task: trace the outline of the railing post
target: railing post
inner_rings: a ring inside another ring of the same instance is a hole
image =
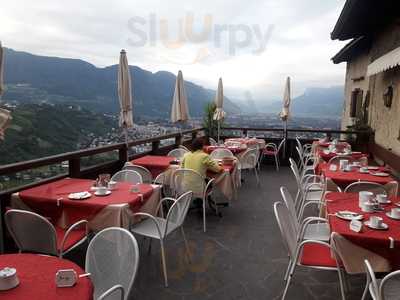
[[[247,129],[243,129],[243,135],[246,136],[247,136],[248,130]]]
[[[175,145],[177,146],[181,145],[182,141],[182,135],[180,132],[175,138]]]
[[[153,155],[157,155],[159,150],[160,141],[158,139],[157,141],[153,141],[152,144],[152,148],[151,152]]]
[[[118,150],[119,156],[119,163],[120,161],[121,165],[124,165],[126,161],[127,162],[129,158],[128,155],[127,145],[125,144]]]
[[[69,160],[69,177],[74,178],[79,178],[80,176],[80,158],[73,158]]]
[[[192,134],[192,140],[194,140],[197,136],[198,132],[197,131],[193,131]]]

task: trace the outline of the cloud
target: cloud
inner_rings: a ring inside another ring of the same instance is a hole
[[[330,40],[330,33],[339,15],[343,1],[329,0],[247,0],[244,4],[242,0],[187,1],[125,0],[108,1],[104,0],[71,0],[67,2],[48,0],[6,0],[0,12],[0,36],[5,46],[37,54],[84,59],[98,66],[105,66],[117,63],[120,49],[127,49],[130,63],[152,71],[167,70],[176,73],[179,69],[183,70],[185,78],[215,89],[219,77],[223,77],[225,91],[228,96],[243,98],[249,90],[256,101],[265,101],[281,97],[285,76],[291,76],[295,94],[300,94],[306,87],[338,85],[344,83],[344,65],[335,65],[329,60],[344,44]],[[141,47],[134,46],[132,41],[142,41]],[[203,39],[194,37],[201,37],[201,32],[208,32]],[[266,46],[265,51],[256,51],[263,47],[263,41]],[[193,36],[187,34],[191,25]]]

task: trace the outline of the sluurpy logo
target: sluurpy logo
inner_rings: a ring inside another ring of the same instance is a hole
[[[249,24],[221,24],[215,23],[213,15],[209,14],[204,15],[201,24],[195,22],[195,14],[191,12],[187,12],[182,18],[174,21],[164,18],[160,18],[155,14],[150,14],[146,17],[135,16],[128,20],[128,29],[132,35],[127,40],[128,44],[135,47],[156,46],[161,46],[168,50],[180,50],[186,47],[195,47],[194,56],[185,63],[190,64],[203,61],[213,55],[213,52],[221,53],[226,56],[234,56],[240,53],[249,53],[255,55],[259,55],[265,51],[272,34],[274,27],[271,23],[265,30],[260,24],[247,25]],[[174,55],[167,59],[173,60]]]

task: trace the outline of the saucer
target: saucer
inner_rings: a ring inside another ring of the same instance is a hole
[[[90,193],[86,191],[84,192],[72,193],[68,195],[68,198],[72,200],[81,200],[86,199],[91,197],[91,193]]]
[[[390,227],[385,223],[382,223],[380,227],[375,227],[370,224],[370,221],[365,221],[364,224],[365,225],[370,228],[372,229],[379,230],[386,230]]]
[[[379,170],[379,167],[375,166],[368,166],[368,168],[367,166],[368,170]]]
[[[349,211],[338,211],[340,212],[335,212],[337,213],[335,214],[338,218],[350,221],[353,220],[362,220],[364,215],[356,213]]]
[[[392,216],[391,212],[389,211],[385,213],[387,214],[386,215],[390,218],[396,220],[400,220],[400,217],[396,217]]]
[[[384,205],[393,203],[389,200],[386,201],[381,202],[383,201],[378,201],[379,204],[383,204]]]
[[[375,172],[377,173],[373,173],[372,175],[382,177],[386,177],[390,175],[388,173],[380,172]]]
[[[99,193],[97,190],[94,194],[97,196],[107,196],[111,194],[111,192],[109,189],[107,192],[103,194],[104,193]]]

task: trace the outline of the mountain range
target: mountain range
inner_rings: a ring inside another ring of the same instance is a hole
[[[40,56],[10,49],[5,49],[5,81],[7,88],[3,100],[16,100],[23,103],[43,102],[75,104],[101,113],[116,113],[119,109],[117,90],[117,75],[118,65],[113,65],[102,69],[82,60]],[[133,82],[132,86],[134,102],[134,117],[161,118],[169,118],[176,78],[174,74],[164,71],[153,73],[134,66],[129,66]],[[201,116],[207,103],[214,100],[215,91],[204,88],[191,82],[185,81],[186,88],[191,116]],[[236,113],[240,111],[239,107],[225,97],[225,108],[228,113]]]
[[[6,90],[3,100],[15,100],[21,103],[39,103],[46,102],[54,104],[63,104],[76,105],[96,112],[113,114],[118,112],[119,108],[117,93],[117,74],[118,66],[114,65],[103,68],[99,68],[83,60],[41,56],[6,48],[5,55],[5,76]],[[176,78],[174,74],[165,71],[161,71],[153,73],[135,66],[130,66],[133,84],[134,112],[135,120],[142,119],[169,119],[170,111]],[[341,85],[328,88],[309,88],[301,95],[292,100],[291,112],[292,116],[307,117],[340,117],[342,110],[344,95],[344,89]],[[281,101],[274,101],[266,103],[253,100],[249,95],[245,100],[224,99],[224,108],[228,114],[244,113],[249,114],[263,112],[277,114],[281,109],[282,105]],[[191,82],[185,81],[191,116],[200,117],[203,113],[206,103],[214,100],[215,90],[208,89]]]

